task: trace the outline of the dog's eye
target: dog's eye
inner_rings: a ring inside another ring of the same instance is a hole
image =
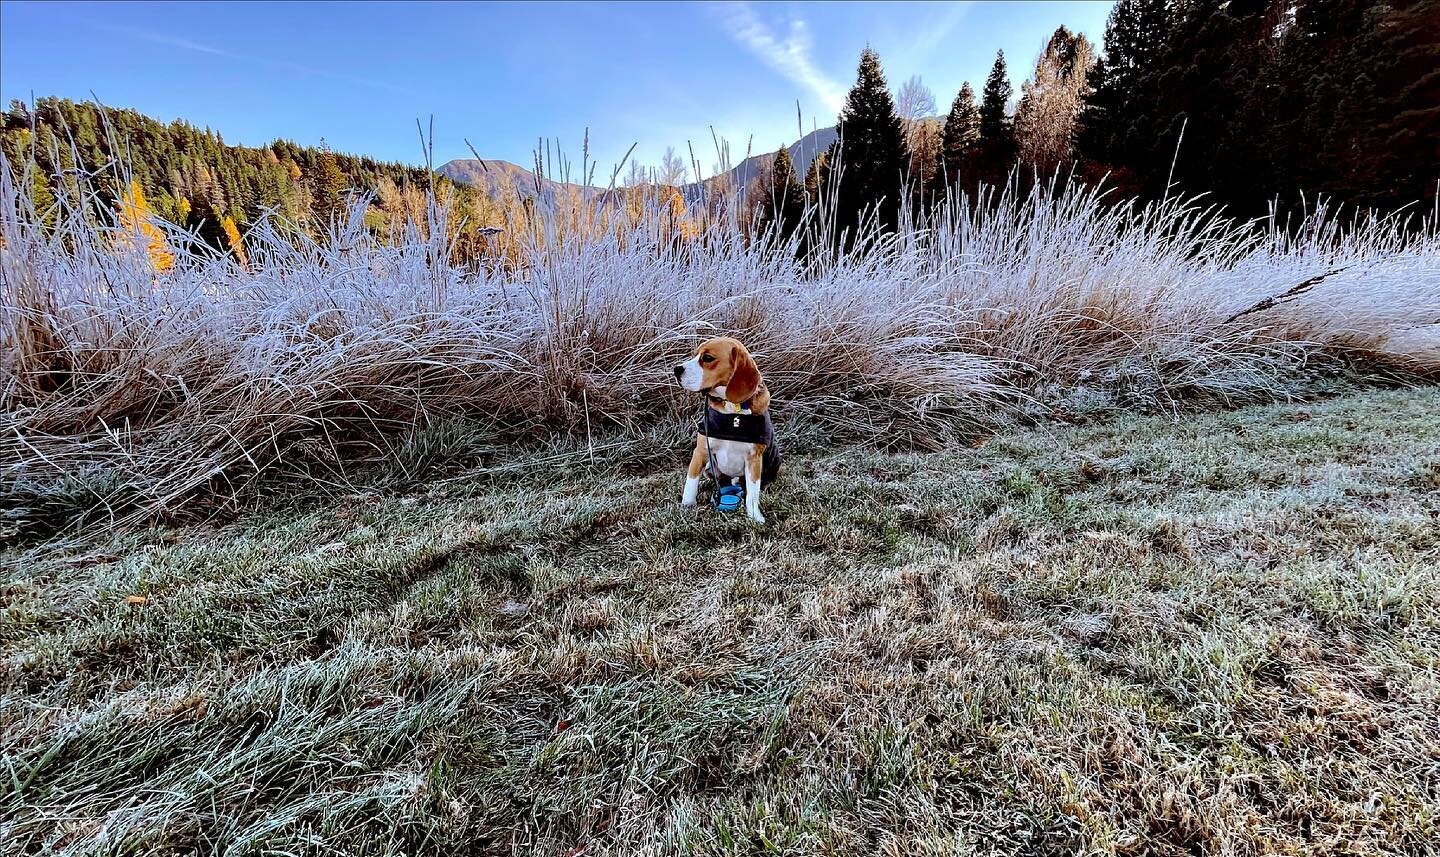
[[[706,354],[701,357],[700,362],[703,364],[707,364],[711,363],[715,361],[715,359],[712,355]]]

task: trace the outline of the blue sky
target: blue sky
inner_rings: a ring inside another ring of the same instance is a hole
[[[934,90],[942,113],[964,79],[980,90],[997,48],[1005,51],[1016,92],[1048,35],[1061,23],[1100,41],[1111,2],[919,3],[408,3],[45,3],[0,1],[0,98],[56,95],[129,107],[164,120],[180,118],[218,130],[229,143],[259,145],[280,136],[313,145],[323,136],[337,150],[411,162],[422,160],[414,120],[434,116],[436,162],[467,156],[465,137],[484,155],[528,165],[538,137],[554,138],[577,163],[584,131],[590,129],[592,157],[612,166],[633,142],[642,163],[655,164],[668,144],[683,153],[688,139],[707,173],[716,159],[710,128],[729,141],[737,162],[753,134],[754,151],[771,151],[797,137],[796,104],[799,100],[805,128],[834,123],[835,109],[853,80],[859,53],[868,44],[879,53],[892,88],[916,73]]]

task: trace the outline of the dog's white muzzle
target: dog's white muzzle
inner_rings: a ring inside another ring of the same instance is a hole
[[[703,374],[698,355],[687,361],[674,367],[675,374],[681,386],[685,389],[692,392],[699,392],[702,388]]]

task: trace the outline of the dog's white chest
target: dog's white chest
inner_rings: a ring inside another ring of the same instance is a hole
[[[724,475],[735,477],[739,477],[744,475],[746,463],[753,451],[754,443],[716,439],[711,438],[709,442],[710,456],[717,470]]]

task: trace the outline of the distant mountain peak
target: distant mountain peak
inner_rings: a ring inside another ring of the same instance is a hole
[[[457,159],[446,163],[436,171],[454,181],[466,183],[495,193],[507,177],[522,195],[534,195],[536,176],[532,171],[507,161],[487,159]],[[686,184],[683,189],[687,197],[700,194],[704,188],[722,178],[726,179],[729,186],[741,189],[747,188],[774,155],[774,150],[753,153],[724,173]],[[798,178],[803,178],[816,156],[827,150],[838,136],[834,125],[814,129],[787,147]],[[574,186],[543,177],[539,182],[543,194],[548,197],[561,187]],[[943,117],[927,117],[920,122],[943,122]]]

